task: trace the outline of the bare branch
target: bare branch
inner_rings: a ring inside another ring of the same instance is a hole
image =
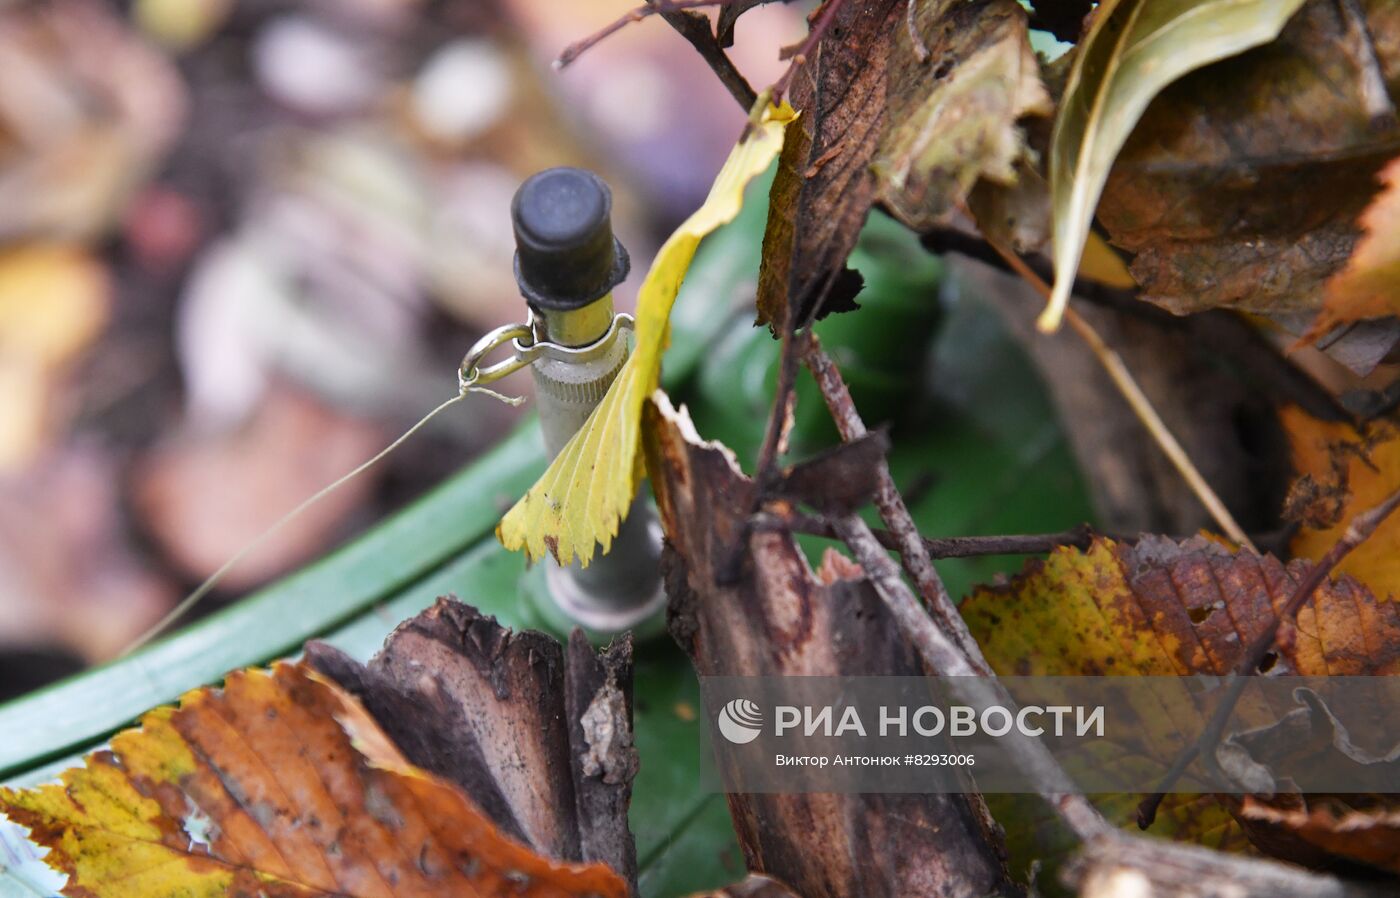
[[[784,49],[783,58],[790,58],[791,62],[784,74],[771,87],[772,100],[775,104],[780,102],[788,89],[795,74],[811,57],[816,51],[821,41],[830,29],[845,0],[825,0],[818,17],[812,25],[806,38],[797,47]]]
[[[757,94],[729,57],[712,31],[708,18],[701,14],[684,11],[662,12],[663,19],[693,46],[733,97],[745,111],[752,109],[757,99]]]
[[[664,16],[688,10],[722,5],[730,0],[649,0],[645,5],[634,8],[594,33],[566,47],[555,60],[554,65],[556,69],[563,68],[577,59],[581,54],[628,25],[654,15],[660,14]]]
[[[925,551],[932,559],[960,558],[1005,555],[1044,554],[1064,546],[1087,549],[1091,544],[1096,532],[1088,525],[1084,524],[1058,533],[931,538],[920,537]],[[777,514],[770,511],[757,514],[752,522],[756,531],[788,531],[833,539],[840,539],[832,522],[826,517],[793,511]],[[899,552],[901,547],[898,537],[888,529],[872,528],[872,533],[884,548]]]
[[[850,547],[909,640],[936,675],[958,678],[948,681],[960,698],[977,707],[1009,700],[935,572],[886,464],[882,462],[876,504],[908,564],[910,557],[927,578],[935,600],[929,604],[939,621],[937,625],[900,577],[899,571],[863,520],[854,515],[833,522],[836,532]],[[1042,743],[1026,738],[1015,738],[1010,748],[1025,768],[1041,782],[1060,784],[1063,789],[1042,792],[1042,796],[1081,840],[1087,840],[1111,828],[1083,795],[1073,793],[1067,776]],[[867,433],[841,375],[814,335],[808,335],[805,358],[819,385],[844,439],[855,439]]]
[[[951,634],[966,655],[972,659],[983,675],[991,672],[974,640],[968,632],[935,569],[909,512],[886,464],[882,462],[879,473],[880,486],[874,501],[882,519],[894,537],[904,565],[917,586],[924,601],[946,632]],[[825,353],[815,335],[810,335],[804,358],[815,379],[843,439],[848,441],[860,438],[867,433],[848,390],[830,357]]]
[[[935,624],[915,598],[901,577],[898,570],[860,516],[854,515],[835,521],[836,530],[851,549],[905,635],[934,674],[948,678],[947,685],[958,698],[979,709],[995,704],[1008,705],[1010,700],[996,677],[983,674],[957,644]],[[1081,840],[1088,841],[1112,828],[1083,795],[1074,793],[1071,780],[1042,743],[1032,737],[1016,734],[1008,738],[1007,749],[1016,756],[1023,769],[1038,782],[1057,784],[1058,789],[1041,792],[1042,797]]]

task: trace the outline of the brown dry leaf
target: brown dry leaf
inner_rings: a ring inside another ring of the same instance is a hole
[[[31,244],[0,251],[0,396],[5,397],[0,409],[0,472],[15,472],[31,462],[44,444],[58,404],[55,400],[66,365],[93,342],[107,322],[111,295],[110,277],[105,267],[82,248],[61,244]]]
[[[757,323],[779,328],[784,320],[789,299],[796,303],[799,322],[807,319],[820,303],[820,315],[852,309],[863,280],[845,266],[875,197],[876,181],[870,169],[885,122],[886,70],[892,31],[902,20],[904,5],[896,0],[875,0],[867,3],[842,3],[832,28],[796,76],[788,100],[801,115],[788,130],[770,193],[770,206],[757,291]]]
[[[181,569],[196,578],[206,577],[300,502],[380,450],[387,438],[377,424],[338,412],[311,395],[276,384],[266,394],[251,420],[240,430],[186,437],[157,448],[142,462],[134,481],[134,502],[155,539]],[[231,571],[223,583],[234,590],[261,582],[320,552],[369,494],[378,476],[373,469],[342,486],[286,526],[278,538]]]
[[[904,3],[845,3],[814,57],[797,76],[790,99],[803,115],[789,131],[773,186],[758,289],[758,324],[780,325],[789,296],[797,305],[799,321],[853,308],[861,283],[859,275],[844,266],[873,202],[879,202],[916,231],[930,228],[959,206],[981,178],[1008,184],[1016,180],[1016,164],[1027,151],[1019,120],[1026,116],[1048,114],[1052,108],[1028,39],[1025,12],[1012,0],[917,0],[916,23],[928,57],[922,59],[906,24]]]
[[[1239,650],[1259,635],[1290,596],[1310,563],[1298,560],[1285,565],[1273,557],[1231,552],[1214,542],[1196,537],[1179,544],[1165,537],[1144,536],[1135,546],[1100,538],[1087,550],[1059,549],[1042,562],[1035,561],[1007,587],[981,587],[961,605],[964,616],[998,674],[1034,676],[1144,676],[1227,675],[1237,662]],[[1400,673],[1400,605],[1378,599],[1353,578],[1343,577],[1320,587],[1295,620],[1283,624],[1271,670],[1295,676],[1368,676]]]
[[[1054,252],[1055,276],[1047,308],[1038,321],[1039,330],[1050,333],[1059,328],[1097,204],[1116,157],[1155,96],[1183,75],[1273,40],[1304,0],[1106,0],[1098,8],[1078,46],[1060,100],[1047,163],[1054,207]]]
[[[1388,418],[1372,422],[1363,434],[1346,424],[1317,420],[1296,407],[1284,407],[1280,418],[1289,437],[1294,466],[1300,476],[1291,488],[1284,516],[1302,524],[1289,547],[1296,556],[1318,560],[1339,540],[1355,515],[1373,507],[1400,486],[1400,423]],[[1400,599],[1400,520],[1393,516],[1380,524],[1375,533],[1341,560],[1338,569],[1357,578],[1382,599]]]
[[[785,469],[771,491],[773,496],[807,504],[829,515],[844,515],[852,513],[871,502],[879,488],[878,467],[890,450],[889,438],[883,430],[876,430],[856,440],[841,443]]]
[[[1389,95],[1400,95],[1400,43],[1379,37],[1400,33],[1400,5],[1389,3],[1352,4],[1311,0],[1290,20],[1276,41],[1187,76],[1162,92],[1148,109],[1118,157],[1097,212],[1112,241],[1133,255],[1132,270],[1146,298],[1181,314],[1221,306],[1278,314],[1314,312],[1321,304],[1325,282],[1347,262],[1358,236],[1356,220],[1375,192],[1374,172],[1400,150],[1400,131]],[[1364,22],[1352,12],[1364,8]]]
[[[603,865],[566,864],[545,859],[505,836],[457,787],[408,763],[357,701],[304,666],[282,663],[270,669],[232,672],[222,688],[189,692],[178,706],[149,711],[139,727],[114,736],[111,749],[88,756],[86,766],[65,771],[61,782],[23,791],[0,790],[0,808],[50,851],[46,862],[70,877],[64,894],[89,898],[142,898],[149,895],[210,896],[461,896],[479,898],[498,896],[627,896],[626,884]]]
[[[1265,801],[1246,795],[1235,809],[1236,815],[1250,831],[1252,837],[1271,854],[1311,867],[1335,867],[1337,858],[1400,874],[1400,803],[1391,796],[1381,796],[1381,801],[1357,800],[1352,796],[1312,798],[1307,801]]]
[[[1025,11],[1013,0],[920,0],[916,10],[917,29],[929,56],[920,60],[908,28],[896,28],[890,52],[885,124],[873,164],[879,183],[877,198],[899,219],[917,232],[931,229],[964,200],[980,178],[1008,184],[1017,180],[1016,164],[1027,153],[1026,136],[1018,123],[1023,117],[1048,115],[1053,108],[1029,42]]]
[[[1133,547],[1100,538],[1087,550],[1060,549],[1043,561],[1033,561],[1010,585],[980,588],[961,605],[962,612],[992,666],[1001,675],[1058,676],[1145,676],[1226,675],[1234,669],[1240,649],[1259,635],[1291,595],[1310,564],[1301,560],[1285,565],[1272,557],[1232,552],[1210,540],[1194,538],[1183,543],[1149,535]],[[1293,621],[1282,624],[1275,651],[1266,656],[1264,666],[1275,674],[1305,676],[1379,676],[1400,674],[1400,606],[1378,599],[1362,585],[1345,576],[1321,586]],[[1231,844],[1236,838],[1222,828],[1223,813],[1196,798],[1170,797],[1154,830],[1185,839]],[[1276,833],[1262,839],[1256,826],[1247,829],[1259,848],[1269,851],[1309,836],[1301,832]],[[1105,812],[1126,825],[1136,800],[1120,796],[1105,806]],[[1010,833],[1009,843],[1034,842],[1041,834]]]
[[[1301,341],[1311,342],[1325,335],[1335,326],[1360,320],[1400,315],[1400,160],[1394,160],[1378,175],[1383,189],[1361,216],[1360,223],[1365,231],[1346,266],[1327,282],[1323,307]]]

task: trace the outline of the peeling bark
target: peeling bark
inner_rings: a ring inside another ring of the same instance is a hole
[[[663,562],[667,580],[670,630],[702,675],[760,676],[801,675],[921,675],[926,672],[869,582],[849,563],[823,564],[824,579],[814,575],[789,533],[751,532],[738,578],[719,587],[717,575],[742,532],[755,489],[722,448],[687,437],[689,421],[648,406],[648,460],[669,544]],[[817,794],[729,795],[729,808],[750,868],[779,879],[805,898],[901,896],[1020,896],[1005,867],[999,832],[974,790],[971,795],[851,795]]]
[[[512,632],[470,606],[442,597],[433,607],[398,627],[369,665],[362,665],[328,644],[310,643],[306,655],[314,668],[356,696],[412,763],[459,785],[503,830],[541,853],[562,860],[603,861],[627,879],[635,893],[636,856],[625,818],[637,765],[631,727],[631,644],[629,636],[596,655],[580,632],[573,634],[566,649],[549,636],[533,631]]]

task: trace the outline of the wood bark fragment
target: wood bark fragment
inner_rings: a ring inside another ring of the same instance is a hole
[[[648,404],[647,452],[669,545],[663,560],[670,599],[668,626],[701,675],[768,676],[799,675],[922,675],[925,669],[867,579],[844,579],[850,563],[825,565],[826,580],[814,575],[789,533],[750,532],[737,580],[720,587],[715,574],[744,528],[755,488],[720,446],[701,444],[686,418]],[[750,868],[783,881],[804,898],[847,896],[1017,896],[1022,894],[1005,869],[1000,840],[974,791],[972,795],[852,795],[818,794],[729,795],[730,811]]]
[[[326,644],[310,643],[306,655],[313,668],[356,696],[412,763],[457,784],[507,833],[547,856],[565,860],[597,860],[608,864],[635,888],[637,858],[625,817],[637,761],[631,733],[631,641],[627,637],[596,655],[580,633],[565,648],[552,638],[536,631],[513,632],[461,602],[442,597],[433,607],[400,625],[366,666]]]

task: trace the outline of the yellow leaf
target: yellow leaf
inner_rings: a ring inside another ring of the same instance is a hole
[[[748,181],[766,170],[781,149],[785,127],[796,115],[787,103],[769,108],[731,153],[703,205],[662,245],[640,290],[636,316],[636,347],[602,401],[529,492],[505,515],[497,529],[498,538],[510,551],[524,550],[533,561],[549,552],[563,565],[577,556],[586,566],[599,543],[606,554],[642,478],[644,461],[639,450],[642,403],[659,384],[661,357],[668,340],[670,310],[701,238],[738,215]]]
[[[1090,232],[1079,266],[1078,275],[1118,289],[1132,290],[1138,287],[1127,266],[1119,255],[1098,234]]]
[[[0,811],[31,830],[33,840],[50,849],[44,860],[69,878],[64,894],[89,898],[210,898],[239,895],[285,898],[334,894],[357,898],[440,895],[449,898],[580,898],[584,895],[623,898],[628,890],[621,878],[601,864],[573,865],[544,858],[504,835],[457,787],[409,764],[356,700],[303,665],[283,664],[272,669],[233,672],[222,689],[201,689],[185,695],[179,708],[160,708],[145,715],[140,727],[114,736],[110,750],[89,755],[85,766],[66,771],[59,782],[24,791],[0,789]]]
[[[1374,421],[1363,435],[1347,424],[1320,421],[1291,405],[1281,411],[1281,420],[1289,436],[1294,466],[1300,476],[1290,491],[1285,516],[1302,523],[1290,546],[1295,555],[1316,560],[1320,558],[1340,539],[1355,515],[1379,504],[1400,485],[1400,428],[1393,420]],[[1362,581],[1380,598],[1400,599],[1400,516],[1392,515],[1364,542],[1351,551],[1337,567]]]

